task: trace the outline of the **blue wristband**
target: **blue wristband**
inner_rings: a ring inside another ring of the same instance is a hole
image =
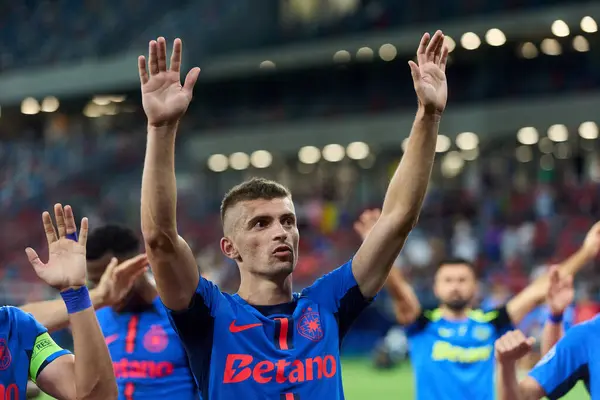
[[[88,290],[86,286],[83,286],[78,289],[74,289],[70,288],[60,293],[67,308],[68,314],[76,313],[87,309],[92,307],[92,302]]]
[[[548,318],[552,323],[557,324],[561,323],[563,320],[563,314],[556,315],[550,314]]]
[[[78,239],[77,232],[73,232],[73,233],[66,234],[66,238],[73,241],[78,242]]]

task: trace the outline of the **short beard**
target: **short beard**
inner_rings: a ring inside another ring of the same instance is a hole
[[[453,300],[446,302],[442,303],[451,310],[455,312],[457,312],[462,311],[466,309],[470,303],[470,300],[466,299],[455,299],[457,300]]]

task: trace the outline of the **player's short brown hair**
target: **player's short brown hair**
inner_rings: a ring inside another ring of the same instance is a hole
[[[239,184],[230,189],[225,195],[221,203],[220,212],[222,224],[224,221],[225,215],[228,209],[240,202],[261,199],[269,200],[279,198],[291,197],[290,191],[283,185],[277,182],[263,178],[256,178],[256,177]]]

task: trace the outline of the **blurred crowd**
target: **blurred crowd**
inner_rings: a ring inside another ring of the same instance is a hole
[[[160,32],[168,37],[176,34],[184,38],[192,38],[192,53],[202,57],[228,52],[359,33],[367,31],[377,31],[442,20],[467,18],[477,15],[524,10],[563,4],[560,0],[513,0],[501,2],[490,0],[464,0],[456,1],[432,0],[426,3],[414,0],[400,2],[393,0],[260,0],[231,0],[226,2],[217,0],[182,0],[175,3],[157,3],[150,0],[84,0],[26,0],[17,2],[3,2],[0,6],[0,36],[5,39],[0,44],[0,70],[33,66],[49,66],[61,63],[71,63],[84,58],[109,56],[146,43],[146,32]],[[590,3],[590,0],[577,0],[578,3]]]

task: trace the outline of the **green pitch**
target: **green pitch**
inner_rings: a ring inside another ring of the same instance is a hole
[[[386,400],[413,399],[414,397],[412,372],[409,364],[405,364],[392,370],[384,371],[376,370],[371,367],[371,361],[364,359],[345,359],[343,362],[343,378],[345,395],[347,400],[362,400],[366,399],[375,400]],[[562,399],[571,400],[583,400],[590,399],[581,383]],[[52,398],[45,396],[41,396],[37,400],[49,400]]]

